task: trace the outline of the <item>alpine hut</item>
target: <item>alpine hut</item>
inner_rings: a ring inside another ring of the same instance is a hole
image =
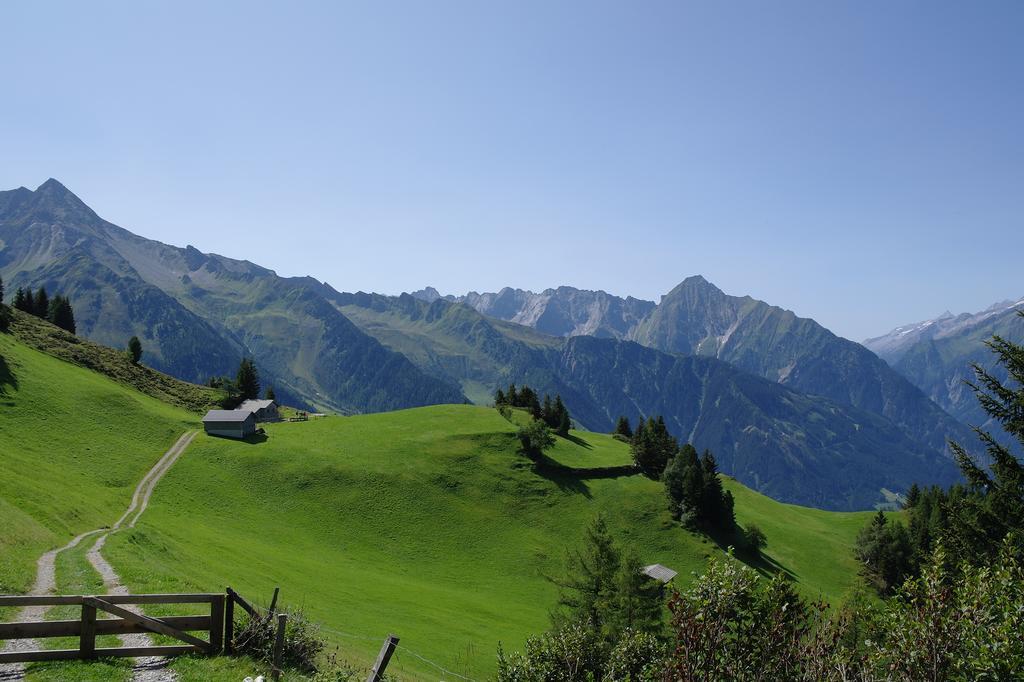
[[[207,434],[231,438],[243,439],[256,432],[256,420],[253,412],[249,410],[237,409],[235,410],[210,410],[203,419],[204,430]]]

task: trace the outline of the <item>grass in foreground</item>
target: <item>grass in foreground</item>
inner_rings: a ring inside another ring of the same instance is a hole
[[[643,560],[671,565],[685,581],[719,547],[671,522],[661,484],[638,475],[588,479],[559,469],[537,470],[518,450],[514,427],[494,410],[469,406],[441,406],[390,413],[267,426],[268,441],[252,444],[200,436],[161,483],[139,527],[112,537],[107,554],[135,591],[222,590],[228,583],[246,596],[265,597],[280,584],[285,602],[303,607],[347,659],[369,666],[387,632],[397,633],[403,646],[463,675],[479,678],[493,674],[496,643],[519,648],[527,635],[543,630],[557,591],[544,577],[561,573],[565,551],[579,542],[584,527],[598,510],[607,514],[614,533],[637,548]],[[848,556],[854,533],[867,515],[852,514],[832,532],[827,530],[830,513],[781,505],[752,492],[737,502],[741,522],[754,519],[769,535],[768,555],[796,575],[805,594],[837,598],[855,582],[855,571],[834,570],[800,554],[810,547]],[[574,431],[572,440],[560,439],[551,458],[575,468],[618,465],[629,459],[628,446],[605,435]],[[392,670],[409,679],[436,679],[437,671],[400,649]],[[777,513],[786,515],[775,526],[766,519]],[[799,530],[806,522],[813,531],[804,536]]]

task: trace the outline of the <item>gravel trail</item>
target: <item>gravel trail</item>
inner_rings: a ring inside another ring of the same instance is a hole
[[[87,554],[88,561],[102,577],[108,594],[129,594],[128,589],[122,585],[119,577],[110,564],[102,556],[100,552],[110,534],[124,527],[133,527],[147,507],[149,500],[156,485],[194,438],[197,432],[191,431],[182,435],[143,478],[135,489],[130,505],[113,526],[84,532],[61,547],[44,553],[37,562],[36,580],[31,591],[33,595],[52,594],[56,588],[55,565],[57,555],[78,545],[86,538],[98,534],[98,538]],[[167,659],[155,657],[138,658],[133,668],[132,680],[139,682],[165,682],[177,679],[172,671],[166,669]],[[21,663],[0,664],[0,681],[24,680],[25,664]],[[16,622],[24,622],[44,620],[50,606],[29,606],[22,609],[16,618]],[[1,651],[5,652],[26,651],[40,648],[37,640],[7,640]],[[121,636],[125,646],[148,646],[152,644],[150,637],[142,632]],[[140,613],[138,607],[126,607]]]

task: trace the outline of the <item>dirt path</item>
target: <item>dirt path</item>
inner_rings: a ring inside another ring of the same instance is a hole
[[[143,478],[135,489],[130,505],[113,526],[88,531],[77,536],[62,547],[44,553],[37,562],[36,580],[31,593],[36,595],[51,594],[56,588],[55,564],[57,555],[75,547],[88,537],[99,534],[95,543],[86,555],[90,563],[102,577],[108,594],[127,594],[128,590],[122,585],[119,577],[112,567],[99,553],[110,534],[121,529],[130,516],[127,527],[133,527],[147,507],[150,497],[158,482],[192,441],[197,432],[191,431],[182,435]],[[166,659],[148,657],[137,659],[131,679],[141,682],[155,682],[175,679],[173,672],[165,669]],[[24,679],[25,663],[0,664],[0,681],[19,680]],[[15,622],[23,622],[43,620],[50,608],[46,606],[31,606],[21,609]],[[25,651],[40,648],[36,640],[8,640],[2,650],[6,652]],[[139,633],[122,636],[125,646],[150,646],[151,641],[148,635]]]

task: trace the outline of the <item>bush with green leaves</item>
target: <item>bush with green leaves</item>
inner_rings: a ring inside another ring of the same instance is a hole
[[[540,455],[543,451],[553,446],[555,443],[554,437],[546,424],[541,421],[532,418],[528,424],[519,428],[517,432],[517,436],[521,443],[524,451],[528,454],[535,457]]]
[[[288,616],[282,653],[282,667],[313,675],[318,669],[318,657],[325,647],[325,643],[316,624],[306,618],[302,610],[293,609],[287,610]],[[238,653],[269,664],[273,662],[273,654],[277,633],[277,613],[269,611],[258,611],[255,617],[243,612],[242,618],[236,623],[233,644],[234,650]]]

